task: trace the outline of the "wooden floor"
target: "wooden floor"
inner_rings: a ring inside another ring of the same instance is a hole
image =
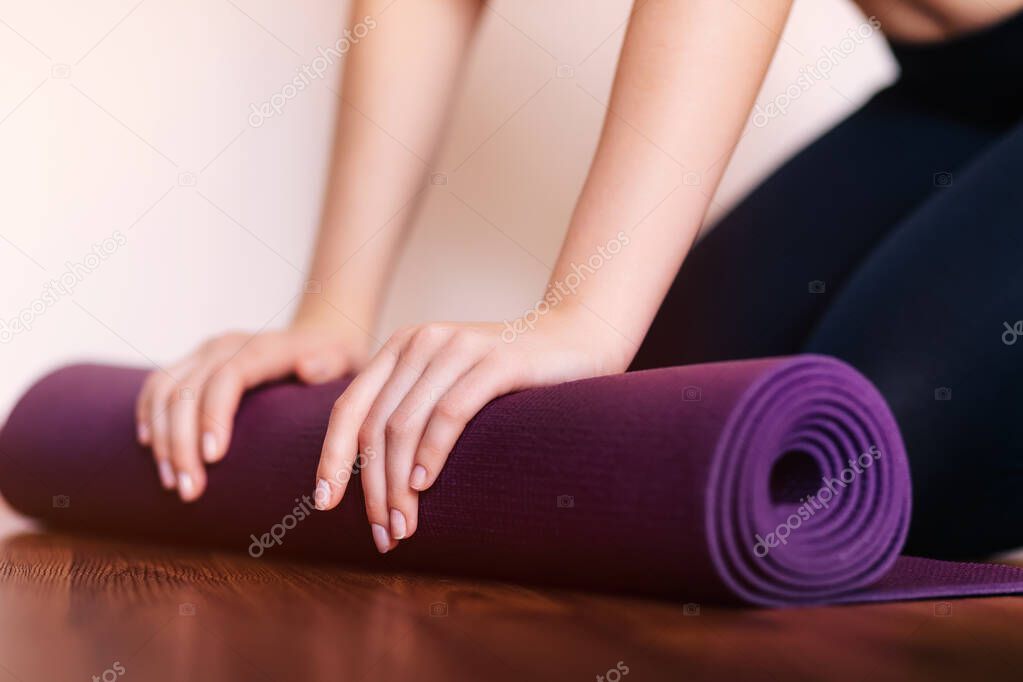
[[[110,681],[287,680],[497,680],[743,680],[748,679],[791,680],[1021,679],[1023,658],[1023,598],[1001,598],[777,611],[698,608],[615,597],[540,590],[513,585],[359,572],[323,566],[282,563],[220,553],[133,545],[40,532],[0,506],[0,682],[100,679]]]

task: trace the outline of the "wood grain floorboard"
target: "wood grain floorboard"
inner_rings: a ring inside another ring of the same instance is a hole
[[[0,682],[51,680],[195,681],[200,680],[310,681],[443,680],[626,680],[850,680],[861,682],[889,680],[1020,679],[1023,660],[1023,598],[993,598],[791,610],[722,609],[701,604],[696,616],[676,604],[469,580],[355,571],[339,567],[284,562],[209,551],[140,545],[40,531],[0,507]]]

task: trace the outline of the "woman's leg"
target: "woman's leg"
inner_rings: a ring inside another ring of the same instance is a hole
[[[836,294],[804,349],[844,358],[876,383],[893,408],[907,445],[914,487],[914,512],[907,551],[931,556],[968,557],[1023,546],[1023,338],[1017,335],[1016,322],[1023,318],[1023,131],[1021,124],[982,154],[886,237]]]
[[[931,195],[947,191],[942,182],[995,138],[993,133],[947,118],[912,109],[896,86],[879,94],[852,116],[785,164],[738,206],[694,248],[683,265],[633,363],[632,369],[792,353],[801,347],[819,316],[855,268],[885,234]]]

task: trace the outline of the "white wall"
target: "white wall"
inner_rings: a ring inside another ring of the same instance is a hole
[[[347,14],[344,4],[322,0],[90,0],[0,1],[0,319],[10,320],[37,301],[31,329],[0,341],[0,418],[32,380],[59,363],[86,357],[130,364],[168,363],[203,338],[220,330],[282,324],[288,319],[317,221],[339,68],[287,103],[283,112],[257,128],[249,125],[250,104],[266,101],[317,55],[316,47],[334,45]],[[405,253],[383,317],[381,336],[399,324],[428,319],[495,319],[517,315],[534,301],[548,275],[541,263],[552,263],[595,143],[629,6],[628,0],[584,1],[503,0],[490,4],[438,170],[449,173],[448,185],[432,187]],[[790,153],[861,102],[892,76],[893,68],[881,41],[875,36],[839,61],[829,80],[815,83],[792,101],[787,113],[762,127],[750,126],[715,202],[715,215]],[[759,101],[767,103],[795,83],[801,67],[819,60],[823,47],[835,47],[863,17],[841,0],[799,0]],[[72,294],[39,301],[47,282],[62,277],[68,262],[83,263],[94,245],[117,233],[125,238],[76,283]],[[557,66],[572,66],[571,77],[556,79]],[[460,196],[487,218],[478,216],[452,195]]]

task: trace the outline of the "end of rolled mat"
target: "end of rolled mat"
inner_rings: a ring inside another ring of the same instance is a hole
[[[125,422],[126,428],[134,429],[134,413],[129,402],[137,394],[148,370],[93,363],[72,363],[60,367],[45,374],[31,385],[16,403],[0,431],[0,494],[15,510],[32,517],[52,516],[56,511],[71,507],[63,491],[49,489],[40,479],[47,474],[32,464],[39,454],[55,443],[67,445],[66,451],[74,452],[82,433],[89,433],[93,424],[69,422],[69,415],[88,414],[90,419],[107,418]],[[95,396],[98,388],[103,386],[108,402],[97,405]],[[75,405],[90,405],[90,410],[64,409]],[[48,423],[54,414],[62,415],[60,423]],[[119,387],[121,391],[108,391],[112,384]],[[120,401],[108,400],[113,395],[120,396]]]
[[[712,463],[707,512],[709,548],[725,583],[740,599],[754,604],[778,606],[840,601],[843,596],[880,580],[894,564],[908,531],[911,492],[906,451],[891,411],[874,386],[850,365],[828,356],[804,355],[784,360],[759,378],[734,408]]]

